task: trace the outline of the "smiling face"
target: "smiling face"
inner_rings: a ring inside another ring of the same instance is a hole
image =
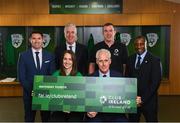
[[[32,47],[36,50],[38,50],[42,48],[43,44],[43,38],[41,34],[37,33],[33,33],[31,36],[30,41]]]
[[[68,44],[72,45],[77,39],[77,31],[75,26],[67,26],[69,27],[65,27],[65,32],[64,30],[66,40]]]
[[[73,63],[71,54],[67,53],[65,53],[63,59],[63,65],[64,69],[72,69]]]
[[[147,49],[145,39],[143,38],[140,38],[136,39],[134,44],[136,52],[139,54],[143,54],[146,49]]]
[[[107,43],[108,42],[114,41],[114,39],[116,32],[114,29],[115,28],[111,25],[107,25],[109,26],[104,26],[103,31],[104,39]]]
[[[105,52],[100,52],[96,61],[96,62],[98,66],[100,71],[105,74],[109,71],[110,66],[111,62],[111,59],[109,58],[107,53]]]

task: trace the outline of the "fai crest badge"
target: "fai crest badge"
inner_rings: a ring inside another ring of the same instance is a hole
[[[107,101],[107,97],[105,96],[101,96],[100,99],[100,103],[103,104]]]
[[[47,34],[43,33],[43,40],[44,38],[43,43],[43,48],[47,47],[49,45],[51,38],[49,34]]]
[[[148,42],[148,46],[151,47],[155,46],[155,44],[156,44],[158,39],[159,39],[158,35],[155,33],[148,33],[146,34]]]
[[[120,35],[121,43],[125,44],[126,46],[130,43],[131,37],[131,35],[127,33],[121,33]]]
[[[22,34],[11,34],[11,36],[12,46],[16,48],[20,47],[23,41],[23,37]]]

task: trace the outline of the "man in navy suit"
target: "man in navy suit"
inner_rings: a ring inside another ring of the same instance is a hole
[[[135,40],[134,44],[136,52],[136,53],[129,57],[127,65],[127,76],[129,77],[133,77],[137,78],[138,92],[138,96],[141,100],[141,102],[138,106],[137,114],[129,114],[129,117],[130,121],[135,122],[139,122],[140,120],[141,113],[143,114],[147,122],[157,122],[158,120],[158,89],[160,84],[161,78],[161,63],[159,58],[155,56],[154,56],[149,52],[147,50],[147,41],[146,41],[144,36],[138,36]]]
[[[55,52],[55,56],[56,68],[59,69],[61,64],[63,63],[60,63],[60,60],[64,51],[67,50],[71,50],[75,53],[76,57],[77,65],[79,73],[80,72],[84,75],[86,75],[88,70],[88,53],[87,48],[86,46],[81,44],[77,42],[77,29],[75,24],[70,23],[66,25],[64,29],[64,33],[66,41],[63,45],[62,43],[61,45],[56,47]]]
[[[106,77],[120,77],[123,75],[115,71],[108,69],[110,68],[111,60],[111,53],[106,49],[101,49],[97,51],[96,56],[96,62],[98,66],[99,70],[95,71],[95,73],[91,75],[93,76]],[[87,112],[85,119],[86,121],[105,122],[124,122],[128,121],[125,115],[126,114],[114,113],[105,113],[91,112]]]
[[[31,107],[32,107],[32,91],[33,87],[34,75],[50,75],[54,72],[55,68],[54,58],[53,55],[42,49],[43,43],[43,34],[40,32],[32,32],[29,39],[31,44],[31,48],[26,51],[21,53],[19,57],[18,66],[18,77],[21,84],[23,88],[23,96],[25,115],[25,122],[34,122],[36,113],[36,111],[33,111]],[[48,111],[41,111],[41,118],[43,122],[48,121],[50,116],[50,112]]]

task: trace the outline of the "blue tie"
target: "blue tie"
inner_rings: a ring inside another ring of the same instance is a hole
[[[141,63],[140,64],[141,56],[139,54],[138,59],[135,69],[136,67],[137,71],[140,67]]]
[[[36,56],[37,69],[39,72],[40,70],[40,64],[39,55],[38,57],[39,53],[40,52],[35,52]]]

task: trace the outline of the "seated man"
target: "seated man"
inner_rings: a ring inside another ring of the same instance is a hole
[[[95,71],[91,76],[108,77],[120,77],[123,76],[119,73],[115,71],[108,69],[110,68],[111,60],[111,53],[107,50],[105,49],[101,49],[97,51],[96,56],[96,62],[98,66],[99,70]],[[85,121],[93,121],[98,122],[96,121],[103,122],[126,122],[128,121],[126,115],[122,113],[121,114],[119,113],[105,113],[91,112],[87,112],[85,117]]]

